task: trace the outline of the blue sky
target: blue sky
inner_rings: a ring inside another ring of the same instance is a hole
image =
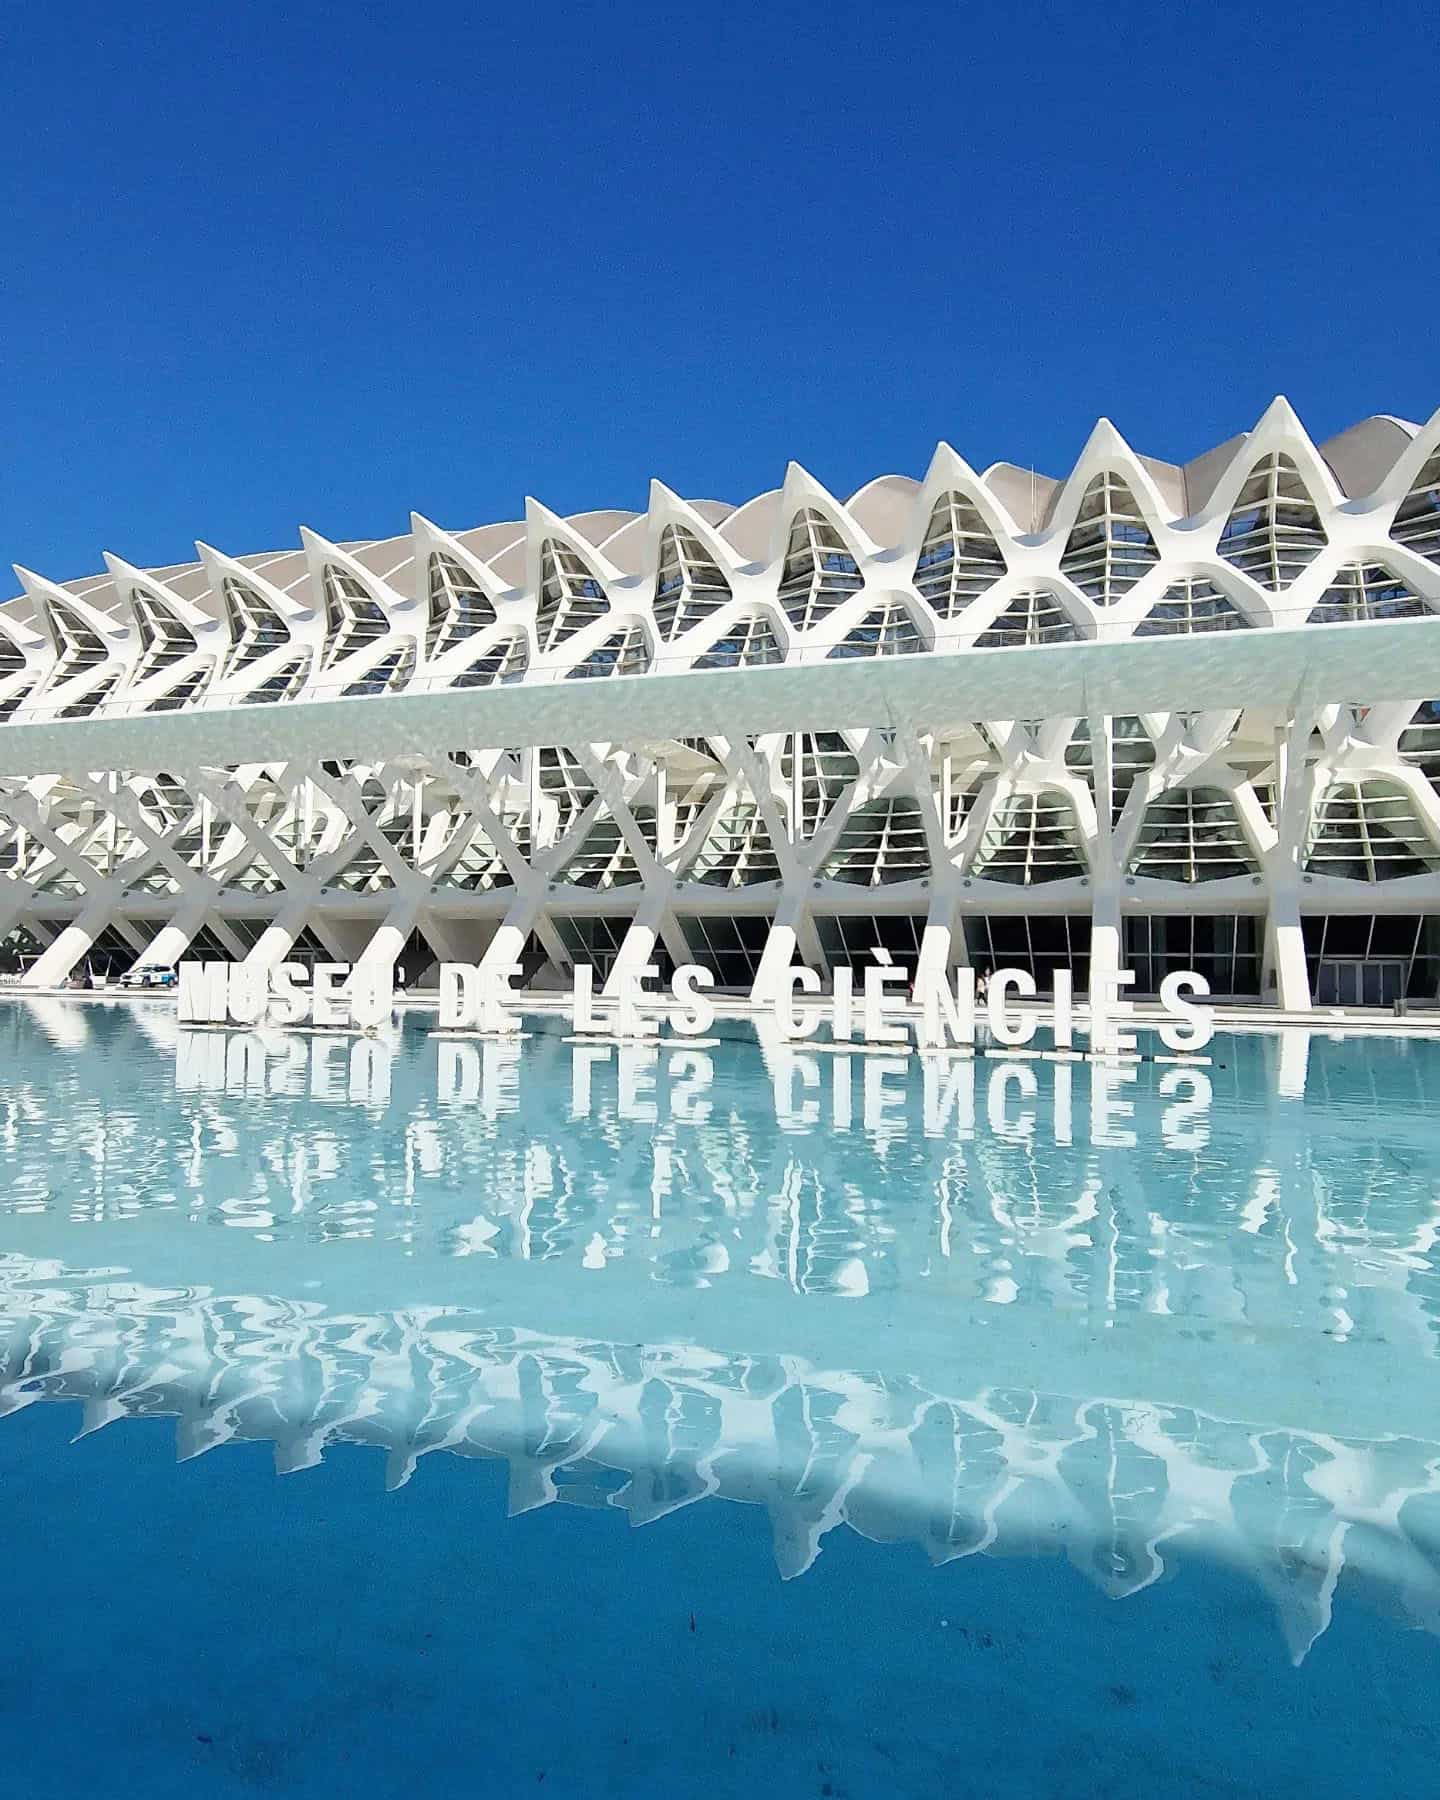
[[[1250,425],[1275,392],[1287,392],[1318,438],[1376,410],[1423,418],[1440,405],[1440,234],[1435,229],[1440,27],[1430,5],[1239,6],[962,4],[491,7],[468,0],[238,0],[227,7],[58,0],[3,8],[6,152],[0,164],[0,409],[7,451],[0,487],[0,554],[63,580],[98,568],[102,548],[150,565],[186,558],[197,535],[235,553],[293,544],[301,521],[337,539],[403,531],[411,506],[453,528],[518,514],[527,491],[559,510],[642,505],[652,473],[687,494],[740,500],[778,481],[792,456],[842,495],[881,471],[920,473],[941,436],[979,466],[1002,457],[1063,474],[1102,411],[1143,451],[1180,461]]]

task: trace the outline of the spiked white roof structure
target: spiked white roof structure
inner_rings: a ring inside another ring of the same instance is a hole
[[[1317,447],[1283,399],[1249,432],[1181,467],[1139,455],[1102,419],[1063,482],[1001,463],[979,473],[942,443],[923,480],[881,475],[842,504],[801,467],[743,506],[683,499],[656,482],[647,511],[558,515],[532,499],[522,521],[450,532],[415,514],[407,537],[339,545],[306,528],[299,551],[232,557],[200,545],[196,563],[146,572],[111,555],[105,576],[61,584],[21,571],[22,597],[0,608],[0,803],[7,928],[29,939],[29,980],[53,981],[105,939],[112,956],[173,955],[191,941],[269,959],[310,938],[374,956],[520,944],[553,975],[578,953],[613,968],[653,952],[722,954],[718,936],[686,923],[724,911],[730,974],[760,990],[795,952],[823,969],[852,951],[833,919],[907,920],[915,956],[989,956],[991,914],[1088,921],[1085,935],[1029,933],[1035,966],[1140,952],[1132,918],[1208,918],[1231,947],[1220,981],[1303,1005],[1313,989],[1371,979],[1319,964],[1394,961],[1379,988],[1440,991],[1426,920],[1440,908],[1440,755],[1426,697],[1440,690],[1440,426],[1375,417]],[[1360,956],[1329,957],[1321,915],[1360,913],[1418,920],[1403,958],[1372,931]]]

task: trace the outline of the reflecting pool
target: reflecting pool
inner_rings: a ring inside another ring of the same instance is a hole
[[[1427,1792],[1440,1730],[1440,1411],[1437,1394],[1440,1043],[1300,1034],[1216,1038],[1207,1066],[845,1054],[736,1036],[698,1047],[576,1045],[549,1019],[515,1042],[435,1038],[415,1019],[383,1040],[179,1027],[163,1002],[5,1001],[0,1012],[0,1464],[11,1569],[0,1688],[0,1760],[30,1793],[861,1794]]]

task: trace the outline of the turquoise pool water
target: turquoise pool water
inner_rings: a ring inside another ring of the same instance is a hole
[[[689,1051],[576,1047],[543,1020],[521,1044],[436,1041],[415,1021],[383,1043],[178,1028],[163,1004],[0,1004],[0,1465],[9,1571],[0,1656],[0,1760],[22,1793],[772,1795],[1428,1792],[1434,1785],[1440,1596],[1440,1416],[1436,1397],[1439,1046],[1401,1039],[1217,1038],[1208,1068],[834,1055],[739,1039]]]

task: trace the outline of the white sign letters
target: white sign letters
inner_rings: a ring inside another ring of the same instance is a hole
[[[1003,1049],[1022,1049],[1043,1033],[1048,1048],[1067,1052],[1081,1033],[1094,1056],[1122,1056],[1136,1051],[1132,970],[1092,971],[1088,995],[1077,1005],[1069,970],[1055,970],[1051,994],[1043,998],[1029,969],[1003,967],[989,974],[982,1000],[973,969],[911,972],[878,961],[864,970],[858,984],[850,968],[835,969],[828,998],[817,971],[798,965],[782,972],[766,1005],[769,1026],[784,1042],[814,1039],[828,1022],[830,1041],[933,1051],[974,1047],[980,1026],[987,1041]],[[268,969],[239,964],[188,962],[180,965],[179,1016],[182,1023],[299,1024],[366,1031],[390,1021],[394,982],[389,968],[339,963],[284,963]],[[695,964],[680,965],[663,991],[657,964],[622,968],[602,999],[592,966],[581,964],[574,969],[570,1007],[574,1034],[626,1041],[657,1037],[663,1025],[682,1038],[701,1038],[715,1026],[714,974]],[[525,997],[513,987],[519,965],[487,966],[446,962],[439,970],[438,1021],[441,1031],[501,1036],[517,1032]],[[1167,1049],[1186,1055],[1200,1051],[1214,1033],[1213,1010],[1196,1002],[1210,992],[1203,975],[1182,970],[1165,976],[1159,994],[1158,1035]]]
[[[243,1025],[304,1025],[368,1031],[389,1022],[393,1011],[393,976],[390,967],[318,962],[310,968],[298,963],[283,963],[272,968],[253,968],[246,963],[186,962],[179,965],[178,1016],[180,1023],[231,1023]]]

